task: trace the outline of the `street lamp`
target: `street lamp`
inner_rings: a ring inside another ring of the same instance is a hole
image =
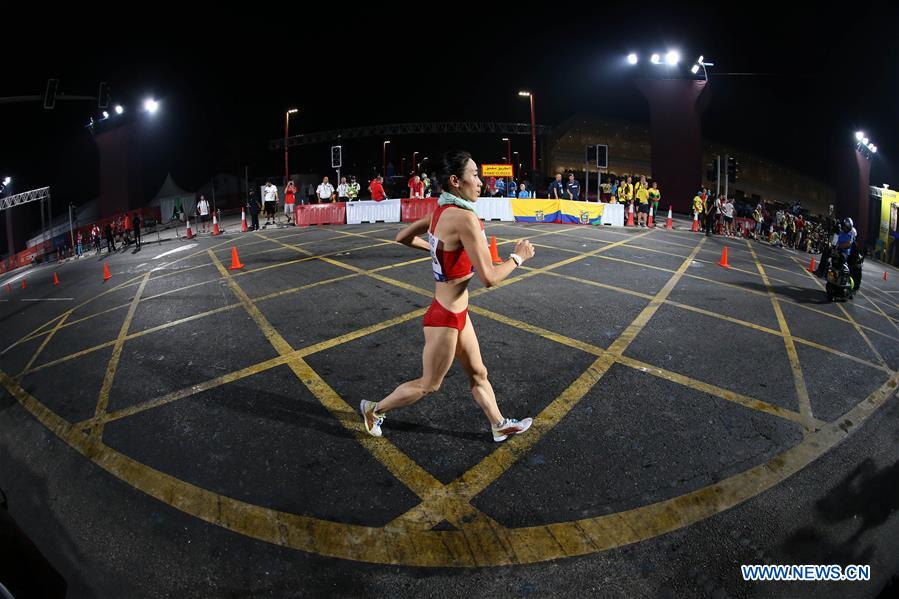
[[[417,165],[416,158],[418,153],[417,151],[413,151],[412,156],[412,168],[417,171]]]
[[[158,109],[158,103],[155,99],[149,98],[144,101],[144,109],[151,114],[155,114]]]
[[[500,140],[506,142],[507,142],[507,152],[506,154],[508,158],[508,163],[511,164],[511,145],[510,138],[505,137]]]
[[[387,145],[392,142],[387,140],[383,142],[383,165],[382,176],[386,176],[387,154]]]
[[[653,64],[659,64],[660,62],[660,56],[658,53],[654,53],[651,55],[650,62]]]
[[[638,57],[636,53],[632,53],[627,56],[627,60],[629,64],[634,65],[636,65],[638,61]]]
[[[674,66],[678,64],[680,58],[679,53],[673,50],[669,50],[666,55],[666,61],[669,66]]]
[[[532,168],[531,170],[533,178],[536,170],[536,136],[534,94],[528,91],[519,91],[519,96],[530,98],[531,118],[532,155]]]
[[[288,141],[289,121],[290,115],[294,114],[298,112],[298,108],[293,108],[286,111],[285,116],[284,150],[285,175],[284,184],[286,185],[289,179],[288,152]]]
[[[116,105],[114,110],[117,115],[119,115],[123,114],[124,110],[123,106],[119,105]]]
[[[856,140],[861,141],[864,137],[864,133],[861,131],[857,131],[855,134]]]
[[[515,177],[514,166],[515,162],[519,164],[519,170],[518,172],[520,176],[520,163],[518,157],[519,157],[519,153],[520,152],[516,151],[512,153],[514,157],[514,160],[512,161],[513,165],[513,180]]]

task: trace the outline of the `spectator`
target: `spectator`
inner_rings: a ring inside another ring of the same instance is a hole
[[[491,177],[487,177],[485,182],[486,188],[487,194],[486,192],[486,197],[493,197],[496,183],[496,178],[492,176]]]
[[[609,203],[613,203],[617,202],[618,191],[621,184],[621,180],[614,180],[610,188],[610,198]]]
[[[702,190],[699,190],[693,199],[692,207],[695,217],[700,223],[704,223],[704,206],[702,198]],[[704,230],[704,224],[703,227]]]
[[[116,251],[116,247],[115,243],[112,223],[107,223],[105,230],[105,238],[106,236],[108,254]]]
[[[307,203],[312,204],[316,203],[316,196],[315,185],[311,182],[307,185],[306,189]]]
[[[634,187],[632,183],[632,178],[628,176],[622,186],[619,187],[619,202],[627,204],[632,204],[634,197]]]
[[[141,248],[141,233],[140,231],[141,221],[139,213],[135,212],[131,220],[134,239],[137,251]]]
[[[734,223],[734,206],[732,198],[722,198],[721,211],[723,218],[725,234],[729,236],[734,236],[733,221]]]
[[[131,217],[129,213],[125,213],[123,223],[123,231],[124,245],[126,246],[132,243],[131,233],[132,227]]]
[[[91,233],[91,237],[92,241],[95,251],[95,255],[99,255],[101,251],[101,233],[99,228],[97,224],[95,223],[92,228]]]
[[[423,197],[427,198],[432,197],[431,194],[432,189],[431,182],[430,178],[428,177],[426,173],[422,173],[421,180],[423,184],[424,190],[424,195]]]
[[[293,180],[290,180],[285,188],[285,198],[284,211],[286,219],[288,225],[295,226],[295,216],[296,193],[296,187]]]
[[[357,181],[355,176],[351,176],[350,182],[347,188],[347,195],[350,201],[354,201],[358,200],[359,193],[360,189],[360,185]]]
[[[755,222],[754,235],[757,240],[760,240],[762,237],[762,233],[764,225],[764,220],[760,202],[756,207],[753,213],[753,219]]]
[[[383,187],[383,180],[382,176],[378,175],[375,179],[370,182],[368,189],[371,195],[373,201],[381,201],[386,199],[386,195],[385,191]]]
[[[655,219],[658,219],[658,210],[661,196],[660,191],[658,188],[658,183],[654,180],[649,191],[649,198]]]
[[[566,187],[566,198],[570,200],[578,201],[579,197],[580,187],[578,182],[574,176],[571,172],[568,177],[568,181]]]
[[[508,198],[515,198],[517,194],[518,186],[514,180],[511,177],[506,185],[507,195]]]
[[[263,226],[264,229],[270,224],[275,224],[275,216],[277,211],[278,195],[277,187],[273,185],[270,181],[267,181],[263,189],[263,201],[264,211],[266,215],[266,222]]]
[[[529,198],[529,193],[526,188],[526,184],[523,182],[519,185],[518,198],[524,199]]]
[[[640,179],[635,187],[635,198],[638,204],[637,208],[638,226],[645,227],[649,211],[649,196],[645,176],[641,175]]]
[[[321,183],[316,190],[316,194],[319,202],[322,203],[331,202],[334,191],[334,187],[329,183],[329,179],[326,175]]]
[[[562,176],[559,172],[555,175],[555,179],[550,185],[548,191],[548,197],[551,199],[562,199],[563,197],[567,197],[565,193],[564,186],[562,182]]]
[[[703,211],[705,215],[705,232],[707,237],[712,236],[715,232],[716,217],[715,208],[716,202],[712,199],[710,194],[703,190],[701,196],[703,199]]]
[[[413,199],[424,199],[424,185],[419,176],[415,175],[412,179],[409,184],[409,197]]]
[[[251,223],[250,230],[259,231],[259,214],[261,206],[255,194],[255,190],[251,188],[248,193],[247,207],[251,216]]]
[[[494,197],[505,197],[505,189],[506,185],[503,178],[498,178],[495,183],[495,190]]]
[[[337,188],[337,202],[345,202],[349,200],[348,191],[348,185],[346,177],[342,177],[339,184]]]
[[[801,213],[797,215],[795,220],[796,234],[796,240],[794,246],[796,249],[800,249],[804,246],[806,221],[805,220]]]

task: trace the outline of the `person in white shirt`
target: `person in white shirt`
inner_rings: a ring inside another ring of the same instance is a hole
[[[347,183],[346,177],[341,177],[340,183],[337,188],[338,202],[346,202],[350,200],[348,192],[349,186]]]
[[[278,196],[278,191],[276,186],[272,185],[271,181],[266,181],[266,184],[263,189],[263,196],[264,208],[266,215],[266,222],[263,228],[266,228],[270,223],[275,225],[275,217],[277,212]]]
[[[316,192],[319,203],[324,203],[331,202],[332,195],[334,194],[334,188],[329,182],[328,177],[324,177],[322,183],[317,188]]]
[[[197,204],[197,214],[199,215],[200,221],[201,232],[205,233],[209,217],[210,209],[209,204],[204,195],[201,194]]]

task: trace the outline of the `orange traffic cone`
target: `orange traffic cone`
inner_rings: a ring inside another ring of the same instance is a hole
[[[56,272],[54,272],[53,275],[53,284],[54,286],[59,284],[59,280]]]
[[[669,209],[666,224],[666,229],[672,229],[673,227],[672,209],[670,205],[669,204]]]
[[[221,235],[221,232],[218,225],[216,213],[213,213],[213,228],[212,235],[215,236]]]
[[[26,279],[23,278],[21,287],[22,289],[26,289],[27,287],[26,283]]]
[[[242,213],[241,222],[242,220],[241,231],[244,232],[248,232],[248,226],[247,226],[245,210],[246,209],[242,208]]]
[[[244,268],[244,265],[240,263],[238,252],[236,247],[232,246],[232,256],[231,265],[228,270],[235,270],[239,269]]]
[[[104,262],[103,269],[103,278],[104,282],[109,280],[111,277],[111,275],[106,262]]]
[[[634,227],[635,226],[634,222],[633,203],[628,204],[628,218],[626,224],[626,226],[630,227]]]
[[[190,240],[191,239],[193,238],[193,234],[190,226],[189,219],[189,217],[186,221],[186,239]]]
[[[728,253],[727,246],[724,246],[721,259],[718,265],[726,268],[729,268],[728,259]]]
[[[650,204],[649,210],[649,214],[647,222],[647,227],[651,228],[654,227],[654,223],[653,219],[654,215],[654,206]]]
[[[887,273],[888,272],[884,271],[883,280],[886,281],[888,280]]]
[[[491,259],[494,264],[500,264],[503,262],[498,253],[498,249],[495,235],[491,237],[490,245],[490,249]]]
[[[810,265],[808,269],[808,272],[813,273],[816,271],[816,265],[814,257],[813,258],[812,256]]]
[[[692,232],[699,232],[698,212],[694,211],[694,217],[691,229]]]

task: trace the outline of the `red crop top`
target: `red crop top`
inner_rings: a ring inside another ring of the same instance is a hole
[[[439,218],[447,208],[457,208],[451,204],[441,206],[433,213],[428,233],[434,280],[444,282],[465,277],[476,270],[463,247],[456,250],[445,250],[440,247],[441,242],[434,232]],[[487,239],[483,229],[483,224],[479,219],[479,224],[486,244]]]

